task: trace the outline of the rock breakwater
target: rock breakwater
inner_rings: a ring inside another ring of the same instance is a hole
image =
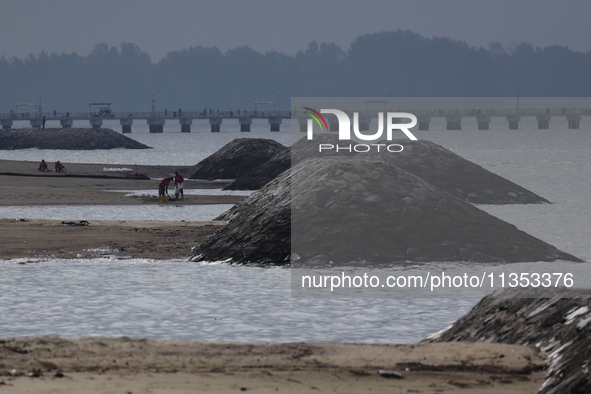
[[[591,363],[591,290],[576,290],[564,288],[531,288],[509,289],[498,291],[484,298],[466,315],[457,321],[448,329],[427,340],[431,342],[486,342],[527,345],[534,346],[547,353],[546,381],[537,393],[544,394],[583,393],[591,393],[591,375],[588,368]]]

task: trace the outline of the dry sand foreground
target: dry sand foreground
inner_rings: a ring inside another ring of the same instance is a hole
[[[188,258],[193,247],[226,223],[224,222],[136,221],[121,221],[111,220],[99,221],[91,220],[89,226],[74,226],[62,224],[59,220],[30,219],[26,222],[18,222],[14,219],[0,219],[0,259],[8,259],[32,257],[50,257],[66,259],[77,258],[95,258],[107,255],[136,258],[161,259]]]
[[[543,357],[532,347],[498,344],[476,343],[442,343],[411,345],[315,344],[296,343],[283,344],[212,343],[189,341],[170,341],[121,338],[117,339],[94,338],[64,339],[52,337],[0,339],[0,379],[13,386],[0,386],[0,393],[196,393],[200,392],[217,393],[245,392],[264,393],[334,392],[341,393],[500,393],[536,393],[543,381]],[[383,378],[376,373],[379,369],[397,370],[403,375],[403,379]],[[27,372],[37,373],[39,378],[20,375]],[[17,369],[19,376],[11,377],[8,372]]]

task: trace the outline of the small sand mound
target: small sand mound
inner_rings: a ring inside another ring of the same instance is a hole
[[[232,141],[210,156],[198,163],[196,168],[189,178],[192,179],[235,179],[247,173],[253,169],[264,163],[277,154],[287,149],[285,146],[273,140],[268,139],[248,138],[241,138]]]

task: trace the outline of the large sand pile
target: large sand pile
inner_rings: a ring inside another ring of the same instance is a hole
[[[220,217],[219,220],[229,220],[228,224],[196,248],[193,261],[212,261],[227,260],[238,263],[287,264],[294,255],[305,260],[318,259],[342,263],[360,260],[376,263],[402,261],[526,262],[531,261],[580,260],[553,247],[482,211],[386,161],[366,160],[351,160],[347,158],[328,157],[303,160]]]

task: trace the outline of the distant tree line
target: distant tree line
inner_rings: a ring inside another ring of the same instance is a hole
[[[359,36],[346,51],[336,45],[312,42],[306,49],[292,56],[276,52],[259,53],[247,47],[239,47],[223,53],[218,49],[198,46],[180,51],[173,51],[156,63],[136,45],[122,42],[120,49],[99,43],[86,57],[76,54],[49,54],[44,52],[21,59],[0,57],[0,112],[8,112],[16,102],[38,102],[41,96],[44,111],[85,111],[89,102],[112,102],[114,111],[149,111],[153,93],[158,109],[200,111],[204,109],[253,109],[253,101],[278,101],[279,94],[282,109],[289,109],[289,97],[324,96],[412,96],[417,97],[514,96],[517,90],[523,96],[561,96],[591,96],[591,52],[580,53],[563,46],[538,48],[528,44],[518,45],[508,51],[499,44],[492,44],[487,48],[471,47],[464,42],[445,38],[425,38],[413,32],[400,30]]]

